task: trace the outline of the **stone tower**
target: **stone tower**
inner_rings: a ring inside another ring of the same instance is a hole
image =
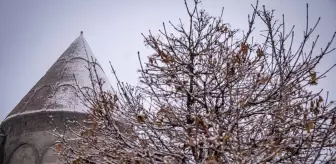
[[[78,86],[75,81],[82,87],[91,87],[90,72],[88,68],[95,64],[100,77],[106,81],[104,88],[110,88],[109,83],[101,67],[96,61],[90,48],[83,36],[83,31],[82,33],[58,59],[46,73],[9,114],[1,124],[0,143],[0,163],[7,164],[41,164],[60,163],[52,148],[57,140],[57,138],[48,132],[54,128],[51,124],[50,118],[53,117],[53,124],[61,128],[67,118],[83,119],[85,116],[84,111],[87,109],[78,96]]]

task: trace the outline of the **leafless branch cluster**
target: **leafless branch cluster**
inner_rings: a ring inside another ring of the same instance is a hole
[[[81,127],[80,132],[73,132],[77,139],[73,141],[63,140],[61,154],[62,159],[82,163],[209,163],[315,163],[336,161],[336,112],[334,103],[328,100],[328,95],[311,91],[310,86],[316,85],[334,65],[322,72],[317,72],[316,67],[327,54],[334,50],[330,47],[335,37],[336,33],[332,35],[329,43],[319,52],[314,51],[318,39],[311,36],[320,20],[311,29],[308,25],[308,4],[307,8],[307,24],[301,44],[297,47],[292,46],[294,38],[294,27],[287,33],[284,18],[279,22],[274,20],[273,11],[266,10],[265,6],[252,5],[253,12],[248,18],[248,29],[241,39],[236,37],[240,30],[232,30],[230,25],[223,22],[222,16],[212,17],[199,7],[200,0],[194,0],[194,6],[190,7],[185,0],[189,21],[184,23],[181,19],[179,25],[168,24],[174,29],[174,33],[168,33],[165,23],[157,36],[150,34],[144,37],[146,45],[153,49],[155,53],[148,56],[148,61],[142,62],[139,57],[142,86],[134,87],[121,83],[117,77],[118,89],[112,93],[103,91],[100,80],[92,80],[93,92],[81,92],[90,109],[87,124],[76,123]],[[256,43],[253,37],[255,22],[258,18],[263,23],[264,31],[260,32],[265,42]],[[311,48],[307,46],[312,38]]]

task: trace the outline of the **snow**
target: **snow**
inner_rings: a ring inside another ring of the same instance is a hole
[[[33,114],[43,113],[54,112],[58,112],[62,111],[67,112],[74,112],[85,113],[84,109],[83,111],[73,110],[67,108],[63,108],[61,109],[56,109],[58,110],[50,109],[42,109],[38,110],[28,111],[23,112],[14,114],[9,116],[3,121],[1,122],[3,123],[17,116],[23,116]]]

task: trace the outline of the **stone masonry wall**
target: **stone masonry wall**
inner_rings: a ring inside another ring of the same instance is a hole
[[[67,120],[77,118],[75,119],[82,120],[86,116],[82,113],[74,112],[66,112],[56,111],[54,112],[43,112],[26,115],[21,115],[10,119],[3,123],[1,127],[6,136],[6,142],[4,146],[4,164],[43,164],[60,163],[56,155],[55,157],[52,148],[55,144],[58,138],[47,132],[54,129],[54,125],[52,127],[50,115],[53,117],[53,124],[62,129]],[[65,133],[66,136],[70,134]]]

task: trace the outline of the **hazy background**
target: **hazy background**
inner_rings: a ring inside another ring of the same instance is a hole
[[[44,74],[49,68],[79,34],[83,29],[84,35],[95,55],[110,79],[113,80],[108,61],[112,62],[121,80],[134,84],[138,83],[136,70],[140,67],[137,60],[137,50],[144,56],[152,52],[144,46],[141,32],[147,34],[150,28],[154,34],[162,27],[162,22],[171,21],[178,24],[178,17],[187,20],[183,0],[108,0],[19,0],[0,0],[0,120],[4,119],[7,115]],[[320,16],[323,18],[315,32],[321,35],[317,49],[326,44],[336,29],[336,0],[272,0],[261,0],[260,4],[265,4],[267,8],[276,10],[276,14],[280,20],[281,13],[286,15],[286,24],[288,28],[295,24],[296,34],[301,34],[297,40],[301,39],[305,24],[305,4],[310,3],[310,25]],[[235,28],[245,29],[247,25],[247,14],[252,12],[251,4],[257,2],[252,0],[204,0],[201,6],[213,15],[220,15],[221,7],[225,7],[224,14],[224,21],[229,23]],[[320,86],[330,90],[335,100],[336,92],[334,85],[336,85],[335,70],[329,74],[329,79],[319,82]],[[336,62],[336,55],[334,51],[321,65],[320,70]],[[335,41],[332,47],[336,47]]]

